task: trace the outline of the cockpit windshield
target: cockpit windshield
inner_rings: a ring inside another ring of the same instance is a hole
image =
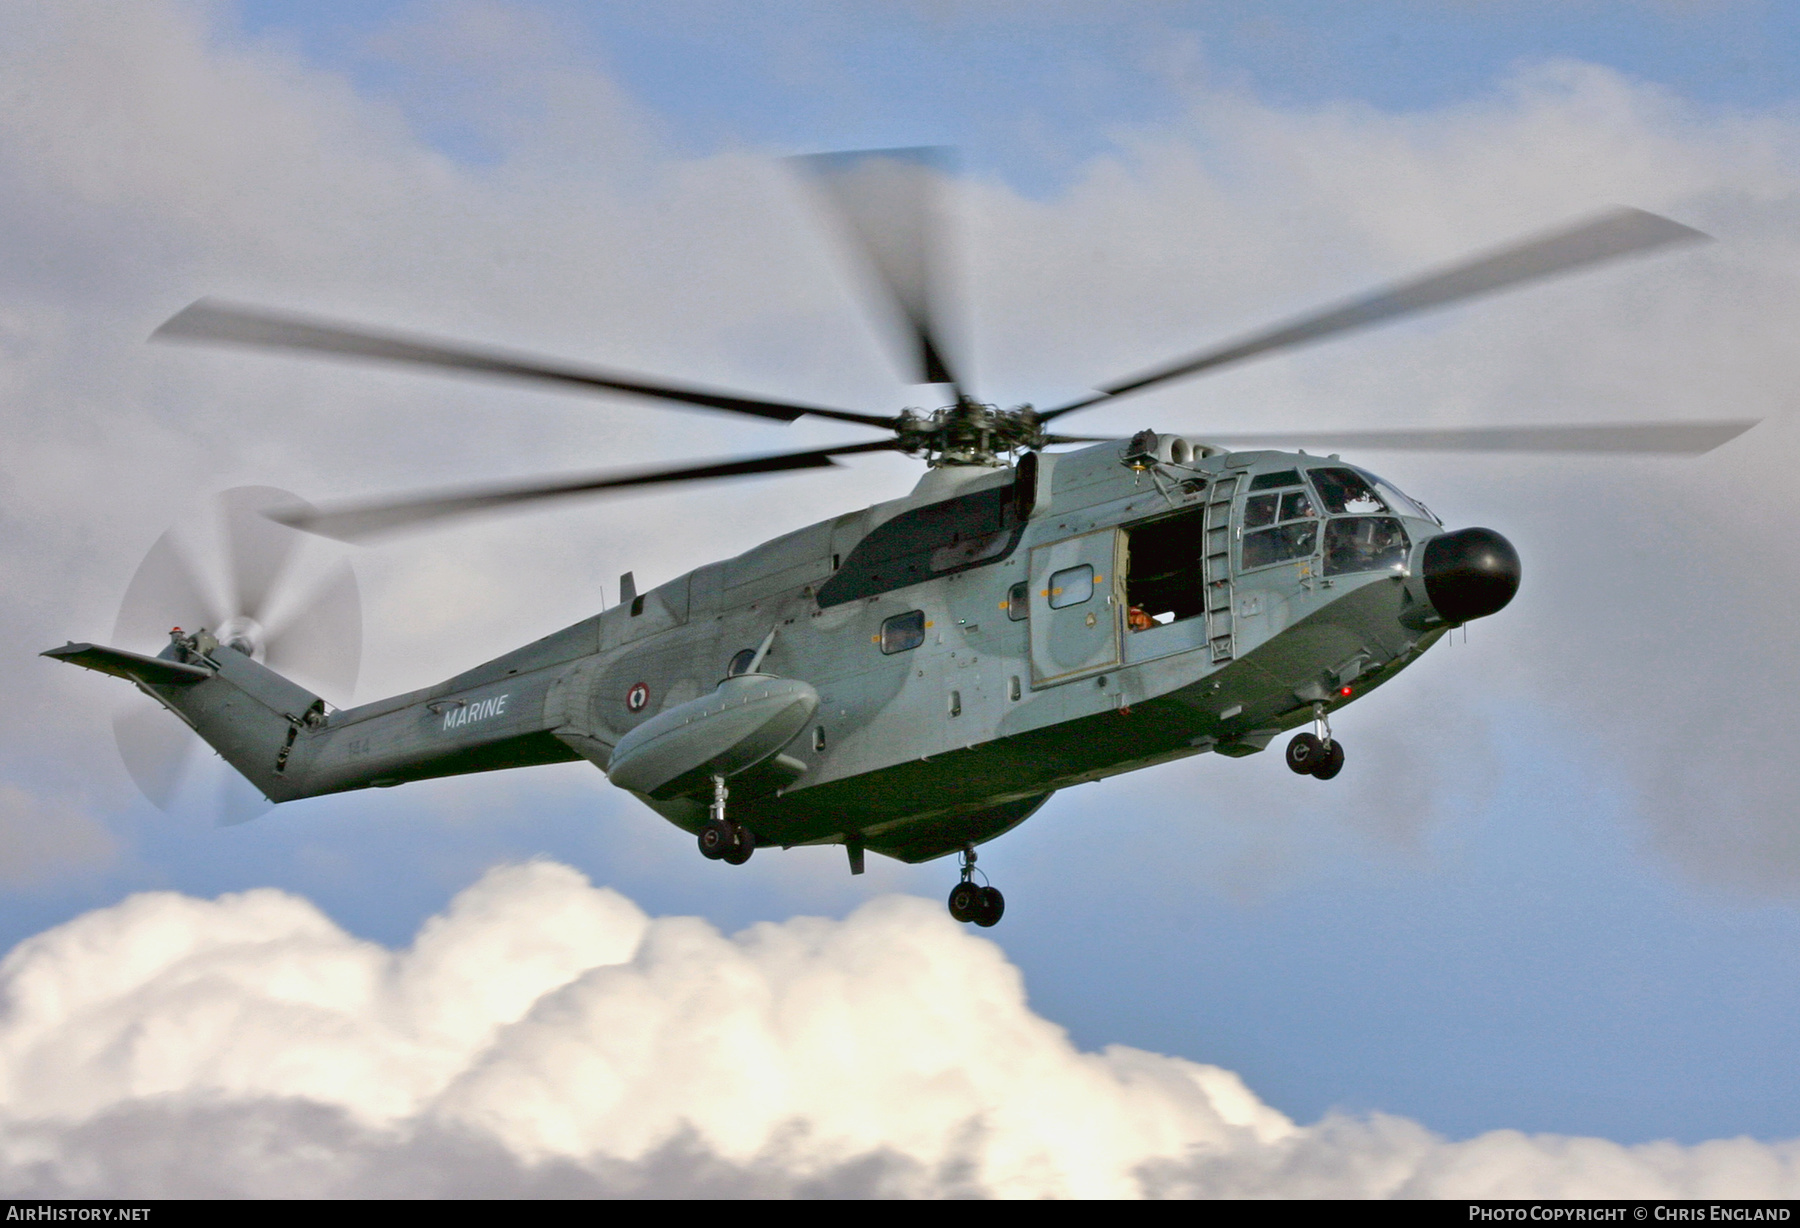
[[[1411,544],[1398,516],[1429,518],[1414,502],[1374,475],[1345,466],[1313,468],[1308,475],[1329,518],[1324,539],[1324,573],[1329,575],[1399,568],[1405,565]]]
[[[1377,482],[1347,467],[1311,469],[1310,475],[1328,512],[1333,515],[1344,514],[1366,515],[1387,512],[1391,509],[1376,493]]]
[[[1388,503],[1393,510],[1402,515],[1411,516],[1436,523],[1443,523],[1425,505],[1409,497],[1395,487],[1381,479],[1365,472],[1364,476],[1369,478],[1374,484],[1377,491]]]

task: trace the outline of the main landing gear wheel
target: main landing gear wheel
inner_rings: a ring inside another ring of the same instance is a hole
[[[995,926],[1004,915],[1005,902],[1002,892],[990,885],[979,885],[974,882],[976,856],[972,846],[964,849],[961,856],[962,881],[954,887],[948,898],[948,909],[953,919],[963,923],[972,923],[985,928]]]
[[[1286,763],[1294,773],[1311,776],[1325,759],[1327,753],[1323,741],[1315,733],[1303,732],[1293,736],[1286,749]],[[1341,764],[1341,750],[1339,756]]]
[[[1287,746],[1286,763],[1296,774],[1309,775],[1322,780],[1333,779],[1342,769],[1346,758],[1342,743],[1335,739],[1326,741],[1308,731],[1296,735]]]
[[[981,910],[983,888],[972,882],[961,882],[954,887],[948,898],[948,909],[953,919],[959,922],[966,923],[975,921]]]
[[[1315,732],[1303,732],[1295,735],[1288,744],[1285,757],[1288,767],[1297,774],[1310,775],[1322,780],[1333,779],[1342,769],[1346,760],[1342,744],[1332,737],[1326,709],[1323,704],[1314,704]]]
[[[741,865],[749,859],[755,848],[755,838],[753,833],[735,822],[712,820],[707,823],[698,836],[698,844],[701,854],[711,860],[721,860],[733,865]]]
[[[713,860],[722,860],[731,865],[740,865],[749,860],[756,846],[755,833],[726,817],[726,804],[729,794],[722,777],[714,776],[713,781],[713,798],[709,820],[698,834],[698,846],[703,856]]]

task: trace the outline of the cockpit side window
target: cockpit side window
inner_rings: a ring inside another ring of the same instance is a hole
[[[1281,495],[1279,520],[1286,521],[1303,518],[1316,518],[1317,513],[1313,506],[1311,498],[1305,490],[1298,490]]]
[[[1243,534],[1240,550],[1240,568],[1250,570],[1310,556],[1317,545],[1319,513],[1312,497],[1302,485],[1298,470],[1259,475],[1252,483],[1252,489],[1285,485],[1301,488],[1252,495],[1244,501]]]

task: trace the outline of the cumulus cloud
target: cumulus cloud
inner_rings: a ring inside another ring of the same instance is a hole
[[[1793,1197],[1800,1189],[1800,1144],[1729,1140],[1688,1147],[1497,1132],[1452,1143],[1403,1118],[1335,1116],[1302,1126],[1266,1105],[1230,1071],[1121,1046],[1086,1053],[1030,1008],[1020,972],[993,946],[914,897],[880,897],[841,921],[800,917],[725,936],[695,917],[654,917],[563,865],[539,862],[490,870],[398,952],[350,936],[304,899],[269,889],[205,900],[154,892],[84,915],[19,944],[0,966],[0,1188],[14,1196],[757,1194],[1075,1196]]]

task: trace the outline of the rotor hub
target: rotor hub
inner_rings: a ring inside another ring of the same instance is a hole
[[[234,615],[223,622],[214,634],[221,646],[233,649],[261,663],[266,654],[266,631],[258,621],[246,615]]]
[[[957,466],[1000,467],[1019,451],[1039,449],[1047,441],[1030,404],[1005,410],[964,396],[957,404],[926,413],[913,408],[901,411],[895,428],[900,440],[901,450],[925,460],[930,467]]]

